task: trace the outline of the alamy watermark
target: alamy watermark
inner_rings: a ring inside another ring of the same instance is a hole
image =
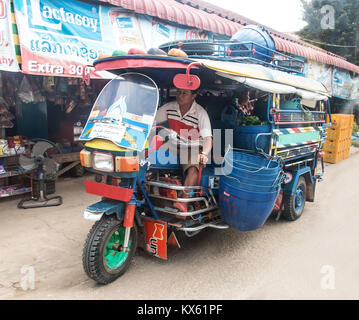
[[[334,290],[335,288],[335,269],[333,266],[329,265],[323,265],[320,270],[320,273],[323,274],[320,284],[322,289],[325,290]]]
[[[20,285],[23,291],[31,290],[34,290],[35,288],[35,271],[34,267],[30,266],[22,266],[20,273],[21,271]]]
[[[324,5],[321,9],[320,11],[323,16],[321,20],[321,28],[324,30],[334,30],[335,28],[335,10],[333,6],[329,5]]]
[[[178,164],[178,159],[181,165],[198,163],[198,156],[201,152],[201,148],[203,145],[198,136],[198,131],[193,131],[185,129],[180,130],[180,137],[186,137],[187,141],[179,139],[176,133],[164,130],[160,131],[157,135],[161,136],[163,143],[160,148],[151,151],[148,157],[148,162],[164,165],[173,164]],[[213,144],[212,151],[208,155],[208,164],[212,163],[216,165],[214,175],[227,175],[231,173],[233,168],[232,163],[232,152],[227,152],[233,144],[233,129],[213,129]],[[148,141],[152,141],[151,137]],[[188,139],[190,137],[193,139]]]

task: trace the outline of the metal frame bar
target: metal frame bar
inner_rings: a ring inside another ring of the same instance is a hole
[[[212,211],[218,209],[218,207],[216,204],[215,206],[208,208],[195,211],[188,212],[184,212],[178,211],[180,212],[175,212],[163,209],[164,208],[154,207],[155,211],[156,210],[159,212],[167,213],[168,214],[180,216],[185,217],[190,217],[195,215],[204,213]]]

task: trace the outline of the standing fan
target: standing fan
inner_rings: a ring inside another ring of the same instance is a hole
[[[44,207],[57,206],[62,205],[62,197],[60,196],[47,197],[46,186],[45,180],[47,179],[56,177],[56,174],[59,168],[59,164],[49,157],[49,153],[57,147],[54,144],[46,140],[40,140],[33,145],[30,156],[20,155],[19,160],[20,165],[26,170],[34,170],[37,178],[31,178],[32,187],[34,179],[38,180],[39,190],[38,195],[34,196],[34,192],[32,189],[32,197],[23,199],[19,202],[18,207],[23,209]]]

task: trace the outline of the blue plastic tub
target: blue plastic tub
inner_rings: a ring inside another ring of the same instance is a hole
[[[237,148],[255,151],[255,140],[258,134],[263,133],[271,133],[271,125],[253,125],[251,126],[234,126],[234,137],[233,139],[234,143],[234,147]],[[270,143],[270,136],[260,136],[257,141],[257,147],[263,150],[267,153],[269,153]]]
[[[279,192],[279,187],[271,192],[266,192],[262,193],[258,192],[242,190],[229,182],[225,179],[220,178],[219,197],[219,204],[221,211],[222,218],[227,224],[236,229],[242,231],[250,231],[258,229],[266,222],[272,211]]]
[[[280,173],[282,169],[280,163],[277,161],[269,160],[262,155],[258,154],[249,154],[242,152],[235,152],[231,151],[233,152],[228,152],[225,156],[225,167],[223,168],[224,174],[239,178],[240,179],[244,179],[248,182],[245,183],[259,184],[261,185],[263,181],[270,182],[274,183]]]
[[[252,191],[261,193],[270,192],[271,192],[279,186],[279,175],[278,178],[273,182],[274,181],[268,182],[267,180],[267,185],[265,185],[260,181],[255,181],[255,182],[247,180],[247,181],[229,176],[222,176],[221,179],[223,179],[229,185],[237,189],[248,191]]]

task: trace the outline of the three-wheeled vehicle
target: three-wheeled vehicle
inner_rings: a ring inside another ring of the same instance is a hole
[[[294,222],[302,215],[306,201],[314,201],[316,183],[322,179],[323,167],[317,172],[322,156],[322,148],[326,135],[326,121],[329,110],[328,92],[322,84],[303,75],[304,62],[253,43],[226,41],[203,42],[183,41],[180,48],[172,49],[175,44],[164,45],[157,54],[138,54],[113,56],[94,61],[95,72],[105,71],[113,77],[98,96],[80,139],[86,142],[81,154],[81,164],[94,174],[94,181],[85,181],[86,192],[103,197],[100,201],[89,206],[84,213],[84,217],[95,222],[87,237],[83,251],[83,266],[87,275],[98,283],[107,284],[122,275],[128,267],[143,233],[144,248],[151,254],[167,260],[167,245],[179,245],[177,233],[182,232],[190,238],[205,228],[225,229],[230,227],[244,232],[260,228],[272,213]],[[198,186],[183,186],[183,173],[174,150],[183,150],[200,145],[198,141],[187,140],[167,127],[154,124],[157,108],[175,97],[176,88],[199,89],[196,101],[207,110],[213,130],[213,148],[206,166],[200,168]],[[173,202],[186,202],[188,209],[185,213],[173,207]],[[191,197],[180,197],[186,190]],[[243,104],[243,95],[249,99]]]

